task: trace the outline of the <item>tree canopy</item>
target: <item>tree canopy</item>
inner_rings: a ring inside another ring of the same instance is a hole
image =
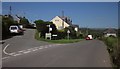
[[[45,37],[45,33],[48,33],[49,31],[49,27],[48,26],[49,24],[52,29],[51,33],[53,34],[56,33],[57,30],[56,27],[52,22],[40,20],[37,20],[33,22],[36,24],[36,29],[39,30],[37,31],[41,33],[41,37]]]

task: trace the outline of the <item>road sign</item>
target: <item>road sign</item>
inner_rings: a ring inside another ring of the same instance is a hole
[[[51,35],[54,36],[58,36],[55,34]]]
[[[49,28],[49,31],[52,31],[52,28]]]
[[[77,26],[75,29],[76,33],[78,30]]]
[[[67,32],[68,36],[67,34],[68,38],[69,39],[70,30],[68,30]]]
[[[46,33],[45,35],[47,40],[49,38],[51,41],[51,33]]]
[[[70,30],[68,30],[67,33],[70,33]]]

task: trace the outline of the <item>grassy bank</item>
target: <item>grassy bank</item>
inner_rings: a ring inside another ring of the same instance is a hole
[[[107,49],[111,57],[111,62],[113,63],[113,67],[115,67],[115,69],[119,69],[120,67],[120,44],[119,46],[120,42],[118,42],[118,38],[112,37],[108,37],[106,38],[101,39],[104,41],[107,46]]]
[[[66,39],[62,39],[56,40],[52,40],[41,38],[40,39],[39,34],[37,30],[35,34],[35,39],[48,42],[53,43],[72,43],[81,41],[83,39],[68,39],[70,40]]]

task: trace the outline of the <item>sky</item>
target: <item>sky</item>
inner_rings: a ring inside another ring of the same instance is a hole
[[[27,1],[32,2],[118,2],[120,0],[3,0],[3,2],[29,2]]]
[[[116,2],[3,2],[2,5],[2,14],[8,14],[9,12],[9,6],[13,7],[12,8],[12,14],[15,15],[24,16],[29,19],[30,23],[32,20],[32,22],[36,20],[41,19],[45,21],[49,21],[56,16],[62,16],[62,11],[64,11],[64,15],[70,17],[72,20],[74,25],[75,24],[76,24],[80,26],[81,27],[98,28],[117,28],[118,26],[118,3]]]

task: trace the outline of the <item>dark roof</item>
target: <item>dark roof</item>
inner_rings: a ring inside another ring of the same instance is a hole
[[[73,24],[72,27],[76,27],[79,28],[79,25]]]
[[[60,18],[64,21],[70,25],[72,25],[72,21],[69,17],[63,16],[57,16]]]
[[[110,28],[106,30],[105,29],[104,33],[116,33],[118,32],[114,29]]]
[[[57,16],[62,19],[68,18],[65,16]]]

